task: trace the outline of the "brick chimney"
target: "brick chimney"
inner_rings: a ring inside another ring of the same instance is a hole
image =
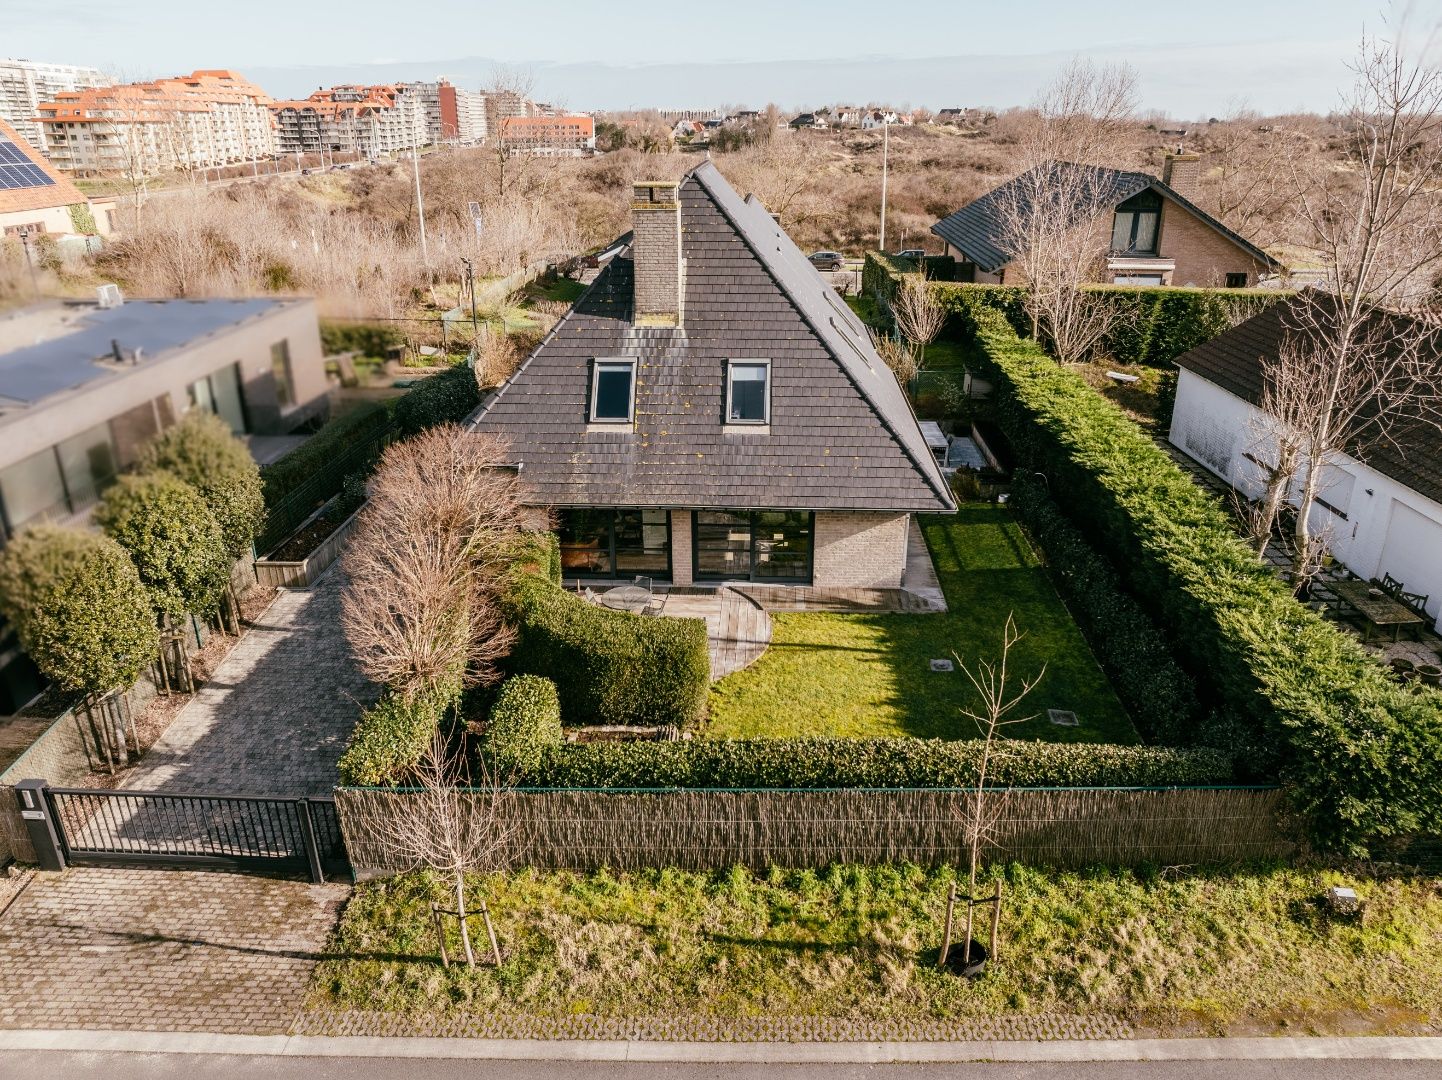
[[[634,282],[634,324],[639,327],[677,327],[681,325],[683,292],[683,262],[681,252],[680,208],[677,182],[639,181],[634,183],[632,203]]]
[[[1185,199],[1196,203],[1199,196],[1200,176],[1200,154],[1184,153],[1179,148],[1177,152],[1167,154],[1164,160],[1162,181]]]

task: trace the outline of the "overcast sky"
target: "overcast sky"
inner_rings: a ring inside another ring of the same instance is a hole
[[[659,4],[558,0],[533,5],[482,0],[349,0],[321,3],[308,0],[0,0],[0,51],[11,56],[94,65],[131,78],[228,67],[247,75],[276,97],[302,96],[321,84],[450,76],[461,85],[481,86],[497,63],[526,66],[534,71],[536,96],[581,108],[700,107],[724,103],[802,105],[838,100],[940,106],[1026,104],[1072,54],[1129,62],[1139,71],[1144,106],[1184,118],[1219,114],[1240,99],[1265,112],[1331,108],[1363,29],[1382,32],[1401,7],[1412,7],[1411,24],[1426,27],[1442,15],[1442,0],[1168,0],[1151,4],[1101,4],[1075,0],[902,0],[888,5],[850,0],[737,0],[716,4]]]

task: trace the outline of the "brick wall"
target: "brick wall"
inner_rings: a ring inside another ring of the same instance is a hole
[[[1175,269],[1168,284],[1181,286],[1222,287],[1228,273],[1248,273],[1247,285],[1255,285],[1265,267],[1223,236],[1169,200],[1164,200],[1159,251],[1161,257],[1175,259]]]
[[[634,263],[634,321],[637,326],[678,326],[681,318],[681,247],[680,208],[677,183],[637,183],[633,187],[632,214],[634,235],[632,251]]]
[[[818,512],[815,516],[815,548],[813,582],[816,587],[847,588],[877,587],[888,588],[899,587],[905,567],[906,557],[908,514],[881,512]]]
[[[671,537],[672,584],[680,586],[687,586],[693,583],[692,548],[692,512],[688,510],[671,510],[670,515]]]

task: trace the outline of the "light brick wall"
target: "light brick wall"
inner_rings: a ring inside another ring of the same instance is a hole
[[[1175,268],[1167,284],[1180,286],[1221,287],[1228,273],[1248,273],[1247,285],[1256,285],[1259,275],[1265,268],[1239,247],[1171,201],[1164,199],[1159,250],[1160,257],[1175,259]]]
[[[900,587],[906,563],[908,515],[903,513],[867,512],[818,512],[815,517],[813,585],[824,588]]]
[[[634,280],[633,294],[634,318],[637,326],[678,326],[681,320],[681,245],[680,208],[677,183],[638,183],[634,184],[632,204]]]
[[[686,586],[693,583],[692,550],[692,513],[688,510],[673,510],[670,512],[672,579],[674,585]]]

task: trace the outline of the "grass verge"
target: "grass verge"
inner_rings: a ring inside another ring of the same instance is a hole
[[[753,666],[719,681],[712,689],[705,738],[738,738],[816,736],[973,738],[977,732],[959,710],[977,706],[975,692],[963,672],[930,672],[928,660],[959,657],[968,664],[997,653],[1002,628],[1009,612],[1026,635],[1013,652],[1013,671],[1029,676],[1046,664],[1045,676],[1018,714],[1037,717],[1005,729],[1009,737],[1056,741],[1137,743],[1132,724],[1018,524],[1006,508],[989,504],[970,504],[953,516],[932,518],[922,526],[950,609],[946,614],[780,614],[773,617],[773,641]],[[1060,728],[1045,718],[1048,707],[1077,712],[1080,726]]]
[[[828,1017],[879,1020],[1106,1014],[1167,1032],[1442,1032],[1442,889],[1418,878],[1356,880],[1333,872],[1264,865],[1194,876],[1110,870],[1043,871],[1011,866],[992,870],[1007,883],[999,963],[981,980],[966,983],[933,968],[950,871],[890,865],[789,871],[693,873],[673,870],[588,874],[527,871],[475,881],[472,900],[487,896],[505,953],[501,968],[440,967],[430,921],[430,903],[449,903],[442,882],[422,873],[358,887],[314,976],[308,1006],[422,1014],[488,1013],[540,1017]],[[1316,901],[1323,887],[1346,880],[1363,898],[1366,915],[1356,922],[1331,921]]]

